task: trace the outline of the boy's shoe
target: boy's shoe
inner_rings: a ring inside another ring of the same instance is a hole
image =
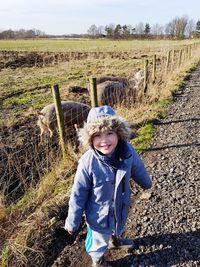
[[[92,267],[111,267],[111,266],[107,261],[106,262],[104,258],[102,258],[97,262],[93,262]]]
[[[129,239],[120,239],[115,236],[112,236],[109,241],[108,249],[128,249],[133,248],[135,244],[133,240]]]

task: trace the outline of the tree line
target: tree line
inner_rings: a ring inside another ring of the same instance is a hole
[[[98,38],[122,39],[141,38],[159,38],[182,39],[191,37],[200,38],[200,19],[196,23],[193,19],[189,19],[186,15],[181,17],[177,17],[173,19],[168,23],[164,26],[157,24],[150,25],[149,23],[145,23],[141,22],[134,26],[127,24],[123,25],[119,24],[111,24],[104,26],[97,26],[94,24],[91,25],[87,31],[87,34],[53,35],[46,34],[46,33],[37,29],[32,29],[28,30],[22,29],[15,31],[11,30],[11,29],[0,32],[0,39],[23,39],[34,38],[66,37],[73,37],[77,38],[81,37]]]
[[[197,35],[194,37],[200,37],[200,19],[195,24],[195,20],[190,20],[186,15],[182,17],[177,17],[175,18],[164,26],[157,24],[150,26],[150,24],[141,22],[137,24],[133,27],[132,25],[110,24],[105,26],[96,26],[95,24],[91,25],[87,32],[90,37],[106,37],[116,39],[138,38],[136,37],[145,38],[153,38],[157,37],[161,38],[165,38],[167,37],[173,39],[183,39],[187,37],[191,37],[191,35]]]
[[[8,30],[7,30],[0,32],[0,39],[24,39],[40,37],[45,36],[45,32],[41,31],[37,29],[32,29],[28,30],[22,29],[14,31],[10,29]]]

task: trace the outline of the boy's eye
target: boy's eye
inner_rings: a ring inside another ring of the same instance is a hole
[[[99,137],[101,135],[97,133],[98,134],[94,134],[93,137]]]
[[[108,132],[108,135],[112,135],[114,133],[112,132]]]

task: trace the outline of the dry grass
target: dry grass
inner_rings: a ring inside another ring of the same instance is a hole
[[[16,203],[6,208],[4,204],[4,195],[0,200],[0,221],[2,218],[0,247],[2,251],[1,261],[4,266],[42,266],[45,261],[45,253],[48,253],[53,243],[53,235],[55,230],[59,225],[61,219],[60,214],[66,214],[67,201],[70,193],[74,173],[76,169],[78,159],[83,151],[75,153],[73,149],[69,144],[66,155],[64,160],[58,160],[54,169],[43,177],[40,177],[40,182],[33,188],[27,188],[26,193],[22,199]],[[60,64],[59,69],[55,72],[55,67],[51,66],[39,70],[35,68],[29,69],[29,78],[25,79],[28,89],[38,87],[39,81],[45,85],[49,82],[48,77],[53,76],[51,82],[58,81],[61,85],[61,95],[67,97],[73,97],[68,94],[65,86],[72,85],[76,80],[81,86],[85,84],[89,76],[109,75],[113,74],[119,76],[131,77],[134,68],[139,65],[128,60],[123,62],[115,59],[110,60],[90,60]],[[126,118],[133,125],[143,125],[161,115],[164,115],[168,104],[171,100],[171,92],[177,90],[188,70],[195,66],[199,59],[198,54],[200,50],[196,50],[196,53],[192,59],[178,68],[169,73],[160,72],[155,85],[149,84],[148,92],[146,96],[141,95],[140,102],[134,103],[131,107],[121,106],[116,107],[118,114]],[[19,80],[19,86],[23,84],[24,79],[20,79],[28,70],[16,70],[16,76]],[[50,91],[46,94],[39,104],[43,104],[50,99]],[[28,96],[24,100],[26,111],[34,107],[29,104]],[[4,102],[5,107],[12,107],[13,104],[8,100]],[[33,94],[33,102],[38,108],[37,98],[38,100],[37,92],[35,99]],[[16,110],[21,116],[20,106],[15,103]],[[36,83],[31,77],[35,77],[39,74],[39,78]],[[13,80],[11,92],[13,88],[18,89]],[[14,71],[10,70],[8,75],[12,75]],[[2,73],[6,78],[6,70]],[[4,91],[5,95],[9,92]]]
[[[16,266],[15,263],[19,266],[30,266],[30,259],[34,258],[35,266],[39,266],[43,260],[45,247],[53,241],[52,232],[58,221],[61,214],[58,212],[60,208],[66,204],[69,197],[71,187],[73,180],[73,174],[75,171],[77,165],[77,161],[80,156],[78,153],[74,153],[72,148],[69,143],[68,148],[68,153],[63,161],[49,173],[41,179],[41,181],[35,189],[31,189],[16,205],[10,205],[8,219],[9,230],[4,228],[4,234],[7,230],[6,239],[7,239],[6,243],[9,250],[9,266]],[[1,249],[3,249],[3,244],[1,244]],[[6,227],[6,224],[1,226]]]
[[[7,216],[6,211],[6,209],[4,201],[4,195],[1,194],[0,197],[0,223],[5,221]]]

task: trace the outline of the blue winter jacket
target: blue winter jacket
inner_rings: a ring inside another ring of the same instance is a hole
[[[113,230],[113,215],[115,218],[115,234],[118,235],[122,233],[128,214],[128,210],[130,206],[131,196],[131,192],[129,182],[130,178],[132,177],[136,183],[144,189],[150,188],[152,184],[151,180],[144,166],[143,162],[131,144],[124,142],[122,151],[120,152],[122,156],[118,159],[117,163],[112,164],[107,156],[97,154],[93,148],[89,150],[80,158],[70,198],[69,205],[68,216],[65,223],[65,228],[72,231],[76,231],[80,225],[83,213],[85,212],[87,223],[91,229],[104,234],[111,234]],[[114,213],[113,210],[113,204],[114,206]]]

